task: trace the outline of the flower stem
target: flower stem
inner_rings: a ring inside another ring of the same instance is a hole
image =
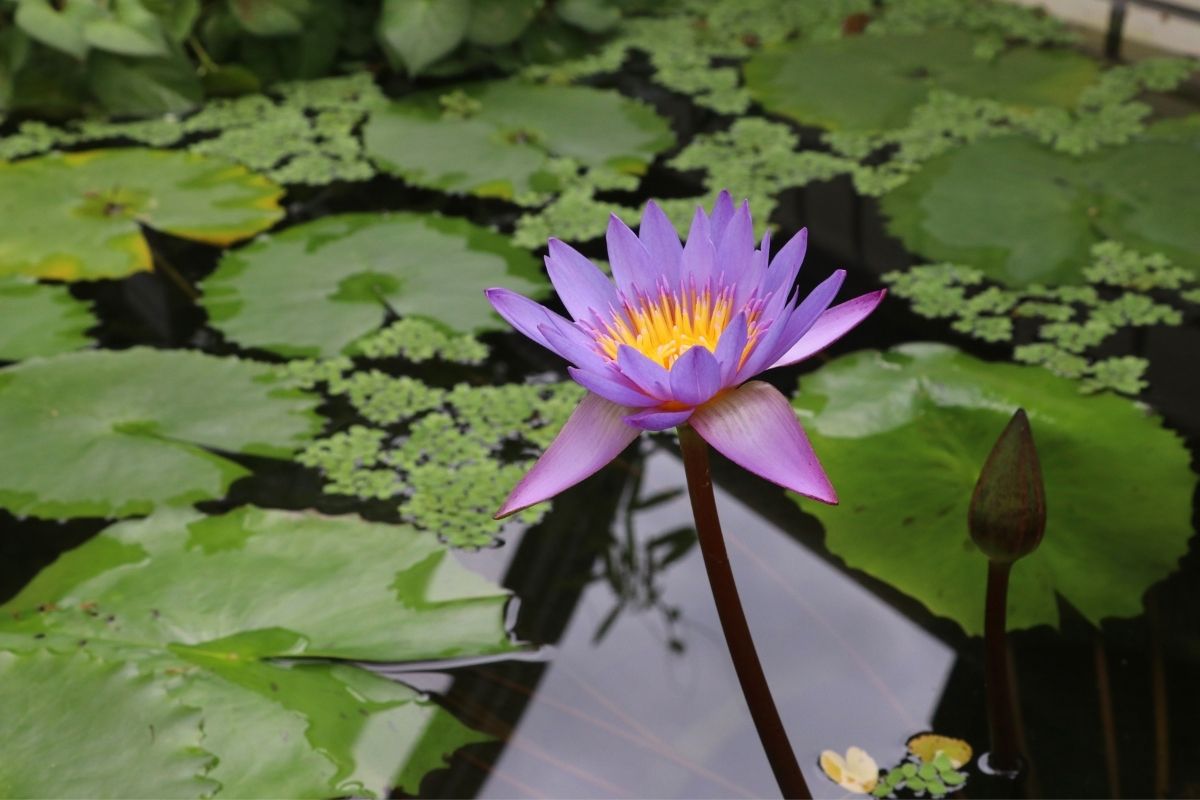
[[[988,756],[988,766],[993,772],[1016,777],[1020,768],[1007,654],[1006,617],[1008,585],[1012,562],[989,561],[986,594],[985,623],[985,645],[986,655],[985,678],[991,746]]]
[[[786,732],[774,702],[755,648],[733,576],[718,517],[709,466],[707,444],[690,426],[680,425],[678,430],[688,487],[701,550],[726,642],[757,732],[783,797],[807,799],[812,797],[788,740]]]

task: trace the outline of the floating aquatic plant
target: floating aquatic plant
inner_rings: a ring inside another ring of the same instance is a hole
[[[983,633],[985,562],[964,530],[969,498],[979,470],[1001,429],[1018,406],[1026,409],[1038,435],[1038,454],[1045,483],[1047,534],[1040,547],[1012,571],[1008,625],[1012,629],[1059,624],[1059,604],[1066,602],[1096,626],[1105,618],[1138,616],[1146,589],[1171,574],[1188,547],[1192,496],[1196,483],[1183,442],[1140,404],[1111,394],[1083,396],[1075,383],[1041,369],[981,361],[942,344],[906,344],[885,352],[869,351],[842,357],[803,377],[793,402],[834,483],[854,495],[849,514],[834,513],[819,503],[801,502],[825,526],[825,545],[851,568],[866,572],[920,601],[935,614],[954,620],[970,634]]]
[[[952,329],[983,341],[999,343],[1015,341],[1014,320],[1039,320],[1034,341],[1015,345],[1012,357],[1019,362],[1040,365],[1061,376],[1080,379],[1082,392],[1107,390],[1138,395],[1147,386],[1142,376],[1148,364],[1141,356],[1124,355],[1098,359],[1091,353],[1118,331],[1132,327],[1182,324],[1183,312],[1174,305],[1159,301],[1161,297],[1196,284],[1194,274],[1176,266],[1162,254],[1145,255],[1114,242],[1102,242],[1092,246],[1090,263],[1079,271],[1093,285],[1048,287],[1037,285],[1012,289],[988,284],[982,271],[956,264],[932,264],[886,273],[883,277],[897,296],[908,299],[916,313],[931,318],[950,318]]]
[[[92,341],[85,333],[97,323],[87,304],[72,297],[66,286],[41,284],[18,277],[0,278],[0,361],[14,361],[36,356],[48,356],[80,349],[89,345]]]
[[[356,351],[358,340],[378,330],[389,316],[419,317],[440,324],[448,334],[477,332],[503,327],[483,298],[482,289],[497,284],[540,295],[550,288],[529,253],[512,246],[504,236],[461,219],[415,213],[363,214],[330,215],[265,237],[224,256],[215,272],[199,285],[211,324],[234,342],[290,356],[332,356]]]
[[[0,700],[6,710],[0,725],[8,755],[0,765],[0,787],[11,796],[274,797],[386,796],[395,789],[416,795],[423,777],[461,745],[486,739],[415,690],[349,662],[432,660],[510,652],[513,648],[503,625],[506,591],[459,566],[445,547],[410,528],[339,517],[245,507],[210,517],[189,509],[161,510],[148,518],[113,525],[50,565],[0,610]],[[86,747],[63,748],[85,736]]]
[[[228,456],[236,453],[287,459],[316,433],[321,423],[314,411],[318,398],[294,390],[275,377],[267,365],[191,352],[137,348],[124,351],[92,351],[31,360],[0,370],[0,435],[7,455],[0,463],[0,506],[16,514],[59,519],[80,516],[117,517],[145,514],[163,505],[184,505],[221,496],[233,481],[250,473]]]
[[[119,149],[78,152],[0,164],[0,277],[14,274],[70,281],[118,277],[153,268],[153,259],[141,226],[197,241],[223,246],[252,236],[274,224],[284,214],[278,203],[283,188],[237,164],[187,153],[141,149]]]

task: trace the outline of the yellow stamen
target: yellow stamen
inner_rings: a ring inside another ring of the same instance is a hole
[[[720,337],[734,315],[732,292],[726,290],[715,294],[708,288],[701,290],[688,290],[679,295],[663,292],[655,298],[644,297],[625,302],[623,315],[618,313],[598,334],[597,343],[604,354],[615,360],[620,345],[628,345],[668,369],[685,352],[693,346],[702,346],[714,352]],[[756,337],[757,313],[750,311],[748,322],[748,341],[741,358],[746,358]]]

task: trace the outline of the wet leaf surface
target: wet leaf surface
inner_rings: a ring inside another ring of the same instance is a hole
[[[507,592],[460,567],[436,540],[406,527],[368,523],[356,518],[242,508],[216,517],[177,508],[112,526],[46,569],[0,612],[0,693],[6,712],[0,723],[9,756],[0,767],[0,788],[9,796],[162,796],[287,797],[384,796],[393,786],[415,794],[421,777],[458,746],[484,738],[409,688],[335,659],[410,661],[505,652],[512,649],[502,623]],[[147,770],[147,746],[160,755]],[[92,734],[80,740],[79,724]]]
[[[147,513],[159,505],[184,504],[221,496],[232,481],[250,472],[222,454],[244,453],[286,459],[320,428],[320,419],[312,412],[319,401],[276,380],[270,367],[236,359],[220,359],[195,352],[137,349],[122,351],[94,351],[32,360],[0,370],[0,439],[4,440],[5,458],[0,461],[0,505],[14,513],[53,518],[81,516],[116,517]]]
[[[265,237],[224,257],[217,271],[200,286],[212,325],[236,342],[291,356],[331,356],[350,351],[357,340],[381,327],[389,313],[433,320],[452,331],[475,332],[507,328],[485,300],[484,289],[500,285],[526,295],[544,296],[550,288],[533,256],[512,246],[505,237],[463,220],[421,214],[357,214],[330,216]]]
[[[1026,408],[1033,428],[1046,487],[1047,527],[1039,549],[1013,566],[1008,616],[1010,629],[1059,624],[1059,597],[1092,622],[1141,614],[1143,592],[1176,569],[1190,538],[1191,497],[1196,481],[1184,443],[1137,403],[1112,396],[1081,396],[1072,382],[1039,369],[979,361],[945,345],[909,344],[885,352],[867,351],[840,358],[802,380],[794,404],[840,496],[841,506],[801,505],[825,525],[827,547],[851,568],[860,569],[919,600],[934,613],[954,620],[969,633],[981,635],[987,560],[967,537],[967,508],[977,476],[996,438],[1017,406]]]
[[[0,165],[0,276],[17,274],[71,281],[119,277],[152,267],[152,257],[140,226],[203,242],[226,245],[266,229],[283,215],[277,202],[283,191],[270,181],[238,165],[186,153],[140,149],[118,149],[53,155]]]

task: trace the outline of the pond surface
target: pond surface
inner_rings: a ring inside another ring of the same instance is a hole
[[[420,690],[492,741],[465,745],[420,783],[421,797],[763,797],[777,791],[732,670],[697,546],[674,435],[645,436],[602,472],[559,497],[541,523],[507,525],[497,546],[456,551],[459,563],[513,592],[507,622],[527,652],[454,662],[362,665]],[[821,751],[863,747],[886,769],[904,759],[906,739],[924,730],[961,738],[979,754],[987,750],[982,641],[882,580],[850,567],[826,548],[823,526],[778,489],[717,458],[717,500],[747,616],[789,735],[816,797],[842,797],[845,792],[824,777],[816,761]],[[1026,771],[1015,783],[983,774],[972,764],[964,797],[1194,796],[1200,793],[1200,689],[1200,557],[1193,537],[1178,569],[1147,591],[1143,615],[1094,625],[1060,597],[1061,630],[1042,626],[1010,633]],[[243,349],[211,328],[191,289],[217,267],[219,249],[150,232],[151,247],[174,268],[73,287],[73,295],[93,301],[100,324],[91,332],[102,348],[185,348],[278,362],[265,351]],[[858,194],[843,176],[784,191],[770,221],[785,232],[808,226],[812,237],[799,289],[806,292],[838,266],[849,271],[843,299],[881,287],[881,274],[925,262],[886,232],[877,199]],[[1148,358],[1147,390],[1140,396],[1186,444],[1194,471],[1200,446],[1200,324],[1194,311],[1183,325],[1126,329],[1099,350]],[[518,210],[504,201],[451,197],[385,176],[364,183],[288,191],[287,226],[341,212],[436,211],[511,232]],[[395,521],[395,506],[324,494],[319,471],[267,458],[233,456],[254,473],[233,484],[227,497],[199,506],[212,514],[242,505],[359,513],[370,519]],[[864,325],[811,363],[773,373],[767,379],[790,396],[798,377],[845,353],[915,341],[946,341],[983,360],[1007,359],[1006,347],[978,341],[912,312],[907,302],[892,298]],[[107,520],[47,521],[4,514],[0,519],[0,602],[10,599],[56,556],[98,534]],[[566,378],[562,365],[508,333],[486,333],[494,356],[482,366],[428,365],[404,370],[431,384]],[[729,119],[651,83],[644,59],[634,58],[621,73],[597,82],[652,103],[682,141],[728,126]],[[700,194],[695,176],[669,169],[659,159],[634,192],[611,191],[604,197],[625,204]],[[320,410],[339,426],[354,414],[344,401],[328,397]],[[797,127],[804,148],[820,150],[815,129]],[[579,243],[586,256],[604,258],[604,245],[597,239]],[[966,519],[946,519],[950,540],[961,538]]]

